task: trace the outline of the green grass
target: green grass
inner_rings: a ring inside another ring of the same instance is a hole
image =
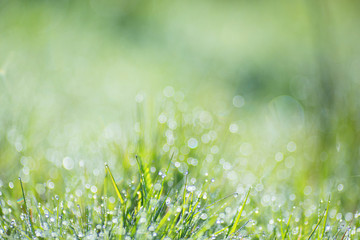
[[[61,158],[60,166],[41,157],[37,160],[22,158],[21,175],[25,176],[26,182],[12,181],[6,185],[2,182],[0,201],[0,231],[2,238],[36,238],[81,239],[85,238],[118,239],[294,239],[331,239],[336,238],[353,239],[359,237],[359,212],[341,214],[342,207],[339,203],[342,194],[337,191],[330,192],[332,201],[320,201],[326,195],[310,194],[298,188],[302,184],[296,183],[289,186],[289,180],[277,180],[276,175],[267,177],[274,182],[267,183],[262,175],[253,184],[244,184],[247,180],[245,175],[254,164],[249,164],[237,169],[223,168],[223,160],[209,162],[209,152],[214,156],[226,155],[226,150],[213,148],[226,139],[220,136],[223,123],[216,121],[216,116],[207,111],[213,122],[209,128],[199,112],[192,110],[183,111],[179,110],[167,112],[161,109],[161,116],[167,116],[167,123],[176,118],[177,127],[164,123],[162,118],[150,128],[147,111],[139,111],[137,119],[137,126],[126,143],[110,138],[105,141],[103,136],[93,137],[100,146],[93,154],[101,153],[103,160],[93,159],[78,161],[73,156]],[[219,128],[218,137],[207,143],[200,140],[203,133]],[[241,178],[229,182],[228,173],[235,170]],[[286,190],[276,190],[277,184],[288,184]],[[24,170],[30,163],[39,167],[32,167],[30,175]],[[173,99],[163,98],[165,105],[176,103]],[[289,197],[287,192],[297,192],[295,200]],[[19,153],[29,156],[34,150]],[[289,172],[295,170],[281,165],[275,168],[285,167]],[[58,171],[56,178],[49,171]],[[235,143],[229,142],[226,149]],[[26,141],[32,140],[30,135]],[[143,103],[139,103],[142,110]]]
[[[154,0],[56,1],[0,0],[0,239],[283,239],[360,239],[360,158],[359,43],[359,4],[354,1],[213,1]]]

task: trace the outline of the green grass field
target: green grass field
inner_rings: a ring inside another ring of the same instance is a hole
[[[131,0],[45,1],[0,0],[0,239],[313,239],[360,239],[360,77],[360,30],[356,24],[360,19],[358,3],[346,0],[341,2],[322,1],[189,1]]]

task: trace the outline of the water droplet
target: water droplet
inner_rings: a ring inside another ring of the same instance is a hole
[[[92,193],[96,193],[97,191],[97,187],[95,186],[91,186],[90,190],[91,190]]]
[[[242,96],[238,95],[236,96],[234,96],[233,101],[233,105],[238,108],[240,108],[244,106],[245,102],[245,100]]]
[[[188,147],[192,149],[194,149],[198,146],[198,142],[197,139],[193,138],[190,138],[188,141]]]
[[[279,162],[283,160],[284,157],[282,152],[277,152],[275,155],[275,160]]]
[[[287,144],[287,149],[289,152],[293,152],[297,150],[296,149],[297,147],[295,142],[292,141]]]
[[[173,87],[169,86],[168,86],[164,88],[163,92],[164,96],[169,98],[173,96],[175,92]]]
[[[73,169],[74,165],[74,161],[69,157],[65,157],[63,160],[63,167],[68,170],[69,170]]]

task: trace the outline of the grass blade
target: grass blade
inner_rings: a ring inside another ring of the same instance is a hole
[[[312,236],[313,235],[320,224],[323,218],[324,218],[324,214],[322,214],[321,217],[315,227],[310,234],[308,238],[308,240],[310,240]]]
[[[185,180],[184,189],[183,196],[182,211],[182,216],[184,216],[185,210],[186,200],[186,196],[187,180],[187,175],[188,177],[187,173],[185,176]]]
[[[19,178],[19,179],[21,187],[23,197],[24,201],[24,205],[28,218],[30,228],[32,235],[34,235],[34,231],[32,222],[30,214],[30,212],[27,206],[26,199],[23,187],[22,181],[20,177]]]
[[[230,230],[229,231],[227,235],[227,237],[235,232],[243,211],[248,198],[251,190],[251,188],[250,187],[247,193],[243,203],[240,209],[235,216],[232,223],[229,227]]]
[[[142,196],[141,201],[142,199],[142,204],[145,205],[147,201],[147,195],[148,197],[147,188],[148,188],[146,178],[145,179],[146,173],[143,166],[141,159],[136,155],[135,157],[137,161],[140,175],[140,185],[142,192]]]
[[[292,218],[292,213],[289,217],[286,227],[285,234],[284,232],[283,239],[286,239],[287,234],[289,230],[291,218]]]
[[[328,213],[329,209],[330,201],[330,195],[329,197],[326,210],[324,223],[323,226],[322,232],[320,238],[321,239],[323,239],[325,232],[327,220]]]
[[[124,198],[123,197],[119,189],[111,172],[108,165],[106,164],[105,163],[105,167],[109,174],[111,179],[117,195],[120,201],[120,202],[122,205],[125,204]]]

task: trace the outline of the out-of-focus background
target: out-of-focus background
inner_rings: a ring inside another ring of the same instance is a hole
[[[32,181],[34,185],[51,180],[55,182],[64,181],[64,176],[91,159],[95,170],[100,162],[109,161],[106,156],[95,151],[99,146],[93,143],[94,136],[104,134],[126,143],[130,132],[139,130],[135,123],[142,114],[150,129],[167,121],[166,113],[187,112],[195,119],[193,132],[187,134],[176,128],[190,149],[199,148],[216,138],[219,142],[208,148],[203,148],[196,159],[192,156],[189,165],[198,166],[197,161],[204,161],[220,167],[215,177],[232,189],[242,190],[239,184],[256,186],[257,192],[265,192],[260,202],[266,207],[273,192],[281,192],[287,202],[303,195],[316,198],[339,192],[338,203],[349,213],[359,206],[360,182],[360,49],[360,3],[355,1],[173,1],[148,0],[26,1],[0,0],[0,185],[5,187],[20,174],[26,182]],[[193,152],[182,148],[178,155],[180,163]],[[167,152],[171,142],[167,141],[160,151]],[[158,138],[169,138],[169,132],[164,130]],[[174,124],[168,123],[169,129],[175,131]],[[197,128],[197,120],[205,130]],[[38,194],[43,193],[40,184]],[[182,119],[188,121],[186,113]]]

